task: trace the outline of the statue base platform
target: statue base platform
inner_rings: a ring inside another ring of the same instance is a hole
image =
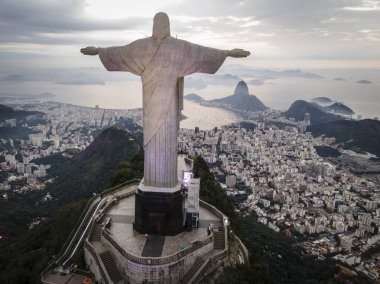
[[[180,183],[178,183],[176,187],[170,188],[161,188],[145,186],[142,180],[135,194],[135,220],[133,227],[138,233],[142,234],[168,236],[174,236],[184,231],[184,216],[183,218],[184,198],[181,189]]]

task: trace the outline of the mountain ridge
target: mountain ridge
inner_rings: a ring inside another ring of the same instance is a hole
[[[206,102],[215,105],[228,105],[235,109],[246,111],[262,111],[268,108],[255,96],[250,94],[249,94],[247,85],[244,81],[240,81],[235,88],[234,94],[223,98],[211,100]]]
[[[293,118],[297,121],[303,121],[306,112],[310,114],[310,120],[311,124],[318,124],[330,122],[343,119],[343,117],[333,114],[325,112],[318,107],[314,105],[303,100],[297,100],[292,104],[286,112],[282,114],[288,118]]]
[[[18,119],[16,120],[24,119],[29,116],[33,115],[42,114],[41,112],[31,111],[27,111],[21,110],[19,111],[15,110],[12,108],[5,105],[0,104],[0,122],[3,122],[8,119]]]
[[[375,154],[380,158],[380,150],[378,145],[380,145],[380,122],[375,120],[369,119],[359,120],[361,121],[344,120],[336,121],[318,125],[312,125],[307,128],[307,131],[310,131],[314,137],[317,137],[324,134],[329,137],[336,137],[336,143],[344,143],[343,147],[347,149],[355,149],[359,148],[363,151],[369,152]]]

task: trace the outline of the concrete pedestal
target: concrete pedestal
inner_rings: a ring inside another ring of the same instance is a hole
[[[184,199],[179,184],[173,188],[158,188],[146,186],[141,182],[135,195],[135,220],[133,227],[138,233],[143,234],[154,235],[171,236],[176,235],[184,231],[183,217]]]

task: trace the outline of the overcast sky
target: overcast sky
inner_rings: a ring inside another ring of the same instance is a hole
[[[16,72],[24,67],[46,67],[53,68],[66,67],[75,68],[100,66],[98,61],[82,56],[79,52],[79,48],[90,45],[100,46],[123,45],[136,39],[151,35],[152,19],[155,13],[159,11],[167,12],[170,18],[172,35],[196,43],[224,49],[243,48],[252,52],[247,62],[264,60],[305,61],[316,60],[327,64],[327,60],[339,60],[355,67],[355,64],[380,68],[380,1],[374,0],[196,0],[187,1],[175,0],[158,1],[139,0],[133,1],[119,0],[0,0],[0,75]]]

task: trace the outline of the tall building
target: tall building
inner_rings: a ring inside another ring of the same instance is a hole
[[[309,126],[311,124],[310,117],[310,113],[305,113],[304,117],[304,121],[307,126]]]
[[[226,183],[227,187],[231,188],[235,186],[236,184],[236,176],[234,175],[227,175],[226,178]]]
[[[340,247],[344,250],[348,252],[350,252],[352,247],[352,238],[349,236],[348,236],[342,235],[344,236],[340,236]]]

